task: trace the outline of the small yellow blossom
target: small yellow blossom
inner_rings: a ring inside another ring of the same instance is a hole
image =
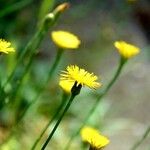
[[[69,81],[65,80],[61,80],[59,81],[59,85],[66,93],[70,94],[71,92],[71,88],[73,87],[74,83],[74,82]]]
[[[96,129],[89,127],[84,127],[81,131],[80,133],[83,141],[89,143],[92,148],[92,149],[99,150],[101,148],[105,147],[110,142],[108,138],[100,134],[99,131],[96,130]]]
[[[55,44],[59,47],[65,49],[77,49],[79,47],[80,43],[80,41],[77,36],[69,32],[63,31],[53,31],[51,34],[52,39]]]
[[[129,44],[124,41],[116,41],[114,44],[114,45],[122,56],[127,59],[132,57],[136,55],[140,52],[139,48],[133,45]]]
[[[60,80],[61,83],[65,83],[64,85],[64,87],[66,83],[67,83],[66,89],[67,87],[67,89],[71,89],[73,87],[69,88],[68,88],[69,86],[69,85],[73,85],[71,84],[77,82],[78,86],[80,84],[83,86],[88,86],[89,88],[93,88],[95,89],[101,86],[101,84],[96,81],[98,78],[97,76],[92,73],[90,73],[86,71],[83,69],[82,69],[75,65],[72,65],[68,66],[66,70],[68,71],[62,71],[62,75],[61,73],[60,77],[61,75]],[[67,82],[70,82],[70,84],[68,84]]]
[[[11,43],[4,40],[5,39],[0,39],[0,52],[2,52],[8,54],[10,52],[15,52],[14,48],[9,46],[11,46]]]

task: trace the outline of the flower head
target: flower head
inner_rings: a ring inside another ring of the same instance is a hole
[[[69,32],[63,31],[53,31],[51,34],[52,39],[55,44],[59,47],[65,49],[75,49],[79,47],[80,43],[80,41],[77,36]]]
[[[100,148],[105,147],[108,143],[109,145],[109,139],[106,137],[100,134],[97,130],[90,127],[84,127],[81,131],[80,133],[83,141],[89,143],[93,150],[94,149],[99,150]]]
[[[81,84],[83,86],[88,86],[89,88],[93,88],[95,89],[99,87],[100,87],[101,84],[96,81],[98,78],[97,76],[92,73],[90,73],[86,71],[83,69],[82,69],[75,65],[71,65],[67,67],[66,71],[62,71],[60,79],[61,86],[61,88],[63,84],[63,90],[65,86],[66,89],[68,89],[68,92],[72,87],[72,85],[76,82],[78,83],[76,84]]]
[[[15,52],[14,48],[9,46],[11,46],[11,43],[4,40],[5,39],[0,39],[0,52],[2,52],[8,54],[10,52]]]
[[[114,44],[114,45],[122,56],[123,57],[127,59],[136,55],[140,52],[139,48],[133,45],[129,44],[124,41],[116,41]]]
[[[74,84],[75,83],[67,80],[61,80],[59,81],[59,85],[66,93],[70,94],[71,92],[71,88],[72,88]]]

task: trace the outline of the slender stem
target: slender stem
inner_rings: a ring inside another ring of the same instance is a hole
[[[56,123],[47,139],[43,145],[41,149],[42,150],[44,150],[50,141],[54,134],[62,119],[69,108],[75,97],[79,94],[82,87],[82,85],[77,83],[77,82],[76,80],[72,88],[71,89],[71,96],[62,113],[62,115],[61,113]]]
[[[30,68],[35,56],[35,52],[36,50],[39,46],[43,39],[45,35],[48,31],[49,27],[47,26],[46,19],[43,22],[43,23],[39,29],[37,31],[33,37],[29,42],[19,57],[17,62],[13,70],[13,71],[8,78],[5,84],[4,85],[4,89],[5,87],[9,81],[13,80],[13,78],[19,65],[22,64],[22,65],[23,70],[21,74],[17,80],[17,82],[15,79],[15,83],[19,83],[14,85],[16,85],[15,92],[13,92],[12,100],[13,99],[15,99],[16,94],[17,96],[17,90],[18,92],[19,88],[21,85],[25,75],[27,74]],[[25,62],[23,65],[22,63],[23,59],[27,54],[27,57]]]
[[[7,79],[3,86],[3,90],[5,88],[8,83],[13,77],[16,72],[18,66],[21,64],[24,57],[28,52],[28,56],[30,52],[30,57],[27,58],[31,58],[31,57],[34,52],[41,42],[42,38],[43,38],[45,33],[42,32],[46,30],[44,30],[44,25],[42,25],[42,27],[38,29],[38,30],[34,35],[31,40],[30,40],[26,46],[23,50],[18,59],[17,58],[17,62],[12,72]],[[31,53],[32,51],[32,54]]]
[[[38,16],[40,17],[38,17],[40,21],[41,19],[41,17],[42,19],[44,15],[45,16],[49,11],[50,9],[50,12],[53,7],[55,3],[55,0],[43,0],[41,3],[41,7],[40,7]]]
[[[143,135],[140,140],[135,143],[131,149],[132,150],[136,150],[142,143],[147,137],[150,133],[150,126],[148,126],[148,127],[145,131]]]
[[[75,98],[76,95],[72,94],[66,106],[65,107],[63,112],[58,119],[55,125],[47,139],[41,149],[42,150],[44,150],[48,144],[54,134],[62,119],[69,108],[71,104],[72,103],[74,98]]]
[[[103,93],[103,95],[105,95],[116,81],[119,76],[121,72],[123,67],[127,60],[123,59],[125,58],[120,57],[120,62],[117,70],[110,82],[108,84]]]
[[[32,39],[30,40],[25,48],[19,57],[17,62],[12,72],[7,79],[2,88],[3,90],[9,82],[9,81],[13,79],[13,75],[14,76],[19,65],[22,64],[23,58],[26,56],[24,55],[28,55],[28,60],[26,60],[27,64],[26,65],[29,69],[30,64],[28,63],[35,53],[36,50],[39,46],[44,37],[47,32],[49,28],[53,26],[59,17],[62,12],[61,10],[57,10],[57,6],[55,10],[54,8],[54,11],[50,14],[52,15],[48,14],[47,14],[43,20],[43,21],[40,27],[34,35]]]
[[[47,84],[51,79],[62,57],[63,51],[64,50],[60,50],[60,48],[57,52],[55,59],[52,65],[49,70],[48,76],[43,87],[37,92],[37,94],[33,100],[28,104],[23,112],[13,127],[10,132],[10,134],[7,139],[3,142],[3,144],[7,142],[14,133],[16,130],[14,129],[16,129],[18,125],[22,120],[26,114],[29,108],[37,101],[40,96],[44,91],[45,88]]]
[[[57,117],[64,106],[65,105],[68,98],[68,95],[67,94],[63,92],[62,98],[61,102],[56,111],[52,118],[50,120],[42,131],[41,133],[34,143],[31,149],[32,150],[34,150],[41,139],[46,131],[50,125],[56,118]]]
[[[98,106],[98,105],[102,99],[107,93],[109,90],[113,85],[119,76],[121,72],[126,61],[121,57],[120,60],[120,62],[116,72],[113,77],[110,81],[106,87],[103,91],[104,92],[101,92],[99,96],[96,100],[91,109],[84,120],[83,120],[82,124],[73,134],[69,140],[65,148],[65,150],[68,150],[71,144],[74,139],[79,133],[80,131],[87,122],[89,119],[91,117]]]
[[[25,76],[28,72],[31,66],[34,59],[34,54],[31,59],[30,58],[29,62],[25,68],[23,72],[22,74],[21,72],[21,77],[19,77],[18,81],[15,86],[16,86],[14,91],[10,98],[10,100],[15,100],[14,108],[15,106],[16,109],[16,113],[18,108],[19,110],[20,102],[20,98],[17,98],[17,94],[19,93],[21,85],[22,85],[23,80]]]
[[[26,113],[29,108],[37,101],[44,91],[45,88],[48,82],[51,80],[54,73],[56,69],[57,68],[60,61],[62,57],[63,52],[64,51],[59,49],[57,52],[57,54],[53,63],[50,69],[49,70],[48,76],[42,88],[40,88],[38,92],[37,93],[37,94],[33,100],[29,104],[26,108],[21,116],[20,115],[19,122],[22,120]]]
[[[64,51],[63,49],[58,49],[57,52],[55,59],[52,65],[49,70],[47,79],[46,80],[44,84],[39,90],[37,93],[37,94],[30,104],[27,106],[30,107],[29,105],[31,104],[31,105],[35,103],[39,98],[40,96],[43,92],[47,84],[50,80],[52,77],[52,76],[54,73],[62,57],[62,55]],[[19,88],[21,85],[22,79],[23,81],[23,76],[25,76],[25,75],[28,71],[33,61],[33,59],[30,59],[29,63],[28,64],[25,69],[24,74],[23,74],[21,79],[20,80],[19,84],[17,88],[18,88],[18,90],[14,93],[15,95],[13,95],[13,99],[15,99],[15,96],[17,96],[17,91],[19,91]],[[20,99],[18,99],[18,103],[20,104]],[[17,107],[19,107],[18,105]]]

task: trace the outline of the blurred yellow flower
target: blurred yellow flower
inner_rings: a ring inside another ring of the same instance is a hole
[[[81,42],[80,41],[77,36],[69,32],[63,31],[53,31],[51,34],[52,39],[55,44],[59,47],[65,49],[77,49],[79,46]]]
[[[89,143],[92,149],[96,150],[100,150],[98,149],[105,147],[110,142],[108,138],[100,134],[99,131],[96,130],[96,129],[89,127],[84,127],[81,131],[80,133],[81,135],[82,140],[85,142]]]
[[[0,39],[0,52],[2,52],[8,54],[10,52],[15,52],[14,48],[9,46],[11,46],[11,43],[4,40],[5,39]]]
[[[73,87],[74,83],[74,82],[69,81],[65,80],[61,80],[59,81],[59,85],[66,93],[70,94],[71,92],[71,88]]]
[[[140,52],[139,48],[133,45],[129,44],[124,41],[116,41],[114,44],[114,45],[122,56],[123,57],[127,59],[132,57],[136,55]]]
[[[96,81],[98,78],[97,76],[92,73],[90,73],[86,71],[83,69],[82,69],[75,65],[72,65],[68,66],[66,70],[68,71],[62,71],[61,75],[60,80],[62,83],[65,83],[64,85],[64,87],[66,83],[67,86],[65,87],[68,89],[70,88],[68,88],[70,84],[71,86],[73,82],[74,84],[76,81],[78,85],[81,84],[83,86],[88,86],[89,88],[93,88],[95,89],[101,86],[101,84]],[[66,82],[72,82],[69,84]]]

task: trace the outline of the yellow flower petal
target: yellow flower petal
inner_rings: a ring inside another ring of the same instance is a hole
[[[59,85],[66,93],[70,94],[71,92],[71,90],[74,84],[74,82],[69,81],[65,80],[61,80],[59,81]]]
[[[95,80],[99,79],[98,78],[97,76],[92,73],[90,73],[86,71],[83,69],[82,69],[75,65],[71,65],[67,67],[66,71],[62,71],[62,72],[60,76],[60,81],[64,81],[73,82],[73,84],[76,80],[77,83],[82,85],[83,86],[88,86],[89,88],[93,88],[95,89],[101,86],[101,84]]]
[[[89,143],[92,148],[93,146],[93,148],[98,150],[99,149],[106,146],[110,142],[108,138],[100,134],[97,130],[90,127],[84,127],[81,131],[80,133],[83,141]]]
[[[63,31],[53,31],[51,34],[52,39],[55,44],[59,47],[65,49],[74,49],[78,48],[80,44],[80,39],[79,41],[78,37],[73,34],[69,32]]]
[[[11,43],[4,40],[5,39],[0,39],[0,52],[2,52],[8,54],[10,52],[15,52],[14,48],[12,46],[11,48]]]
[[[139,48],[133,45],[129,44],[124,41],[116,41],[114,44],[114,45],[122,56],[123,57],[127,59],[132,57],[136,55],[140,52]]]

